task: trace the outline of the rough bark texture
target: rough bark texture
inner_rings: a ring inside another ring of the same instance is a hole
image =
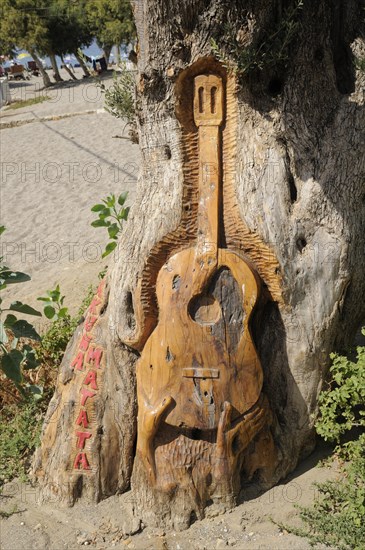
[[[60,82],[64,80],[62,78],[60,75],[56,59],[55,54],[51,53],[49,55],[51,62],[52,68],[54,72],[54,77],[56,82]]]
[[[30,49],[30,53],[32,57],[36,63],[39,70],[42,76],[45,88],[46,87],[50,87],[51,83],[50,79],[45,69],[44,68],[41,60],[35,51]]]
[[[74,54],[84,73],[85,77],[89,77],[90,76],[90,72],[81,55],[80,56],[77,50]]]
[[[223,219],[227,248],[241,251],[253,265],[263,283],[263,294],[250,327],[261,363],[270,417],[258,437],[251,440],[239,460],[240,482],[234,479],[235,493],[227,505],[233,505],[239,488],[253,478],[267,488],[283,477],[314,447],[313,427],[318,395],[329,364],[329,352],[348,344],[363,318],[365,209],[364,132],[364,72],[355,69],[354,57],[364,58],[361,1],[306,1],[298,16],[300,25],[291,43],[287,60],[227,77],[227,129],[223,142],[223,161],[229,197],[224,206]],[[65,403],[76,403],[83,380],[69,362],[77,356],[82,326],[71,342],[62,365],[57,389],[48,413],[36,469],[43,474],[45,498],[57,485],[60,499],[70,503],[84,494],[99,499],[128,487],[134,458],[136,431],[136,409],[135,362],[160,318],[155,293],[156,277],[164,264],[176,251],[195,245],[197,234],[197,130],[184,117],[191,100],[190,80],[197,74],[224,71],[212,58],[211,37],[220,45],[224,28],[241,40],[243,49],[252,45],[258,49],[274,27],[285,15],[289,2],[201,0],[176,3],[159,0],[134,1],[134,6],[139,42],[137,89],[139,137],[143,158],[137,196],[119,245],[115,264],[109,271],[104,308],[96,324],[104,352],[103,379],[95,400],[92,435],[84,445],[93,468],[86,473],[81,462],[73,469],[75,454],[75,422]],[[138,454],[134,463],[132,487],[136,513],[145,523],[186,527],[193,519],[209,512],[211,503],[204,484],[192,491],[194,463],[199,456],[208,462],[217,440],[197,439],[190,433],[169,433],[167,426],[154,440],[154,453],[161,466],[171,470],[168,457],[175,456],[175,471],[167,471],[165,478],[174,480],[169,490],[154,487]],[[185,471],[181,467],[179,444],[184,446]],[[172,454],[166,454],[166,436],[171,443]],[[51,426],[56,409],[60,421]],[[211,292],[219,293],[219,281]],[[89,363],[82,365],[85,377]],[[231,315],[241,315],[235,308]]]

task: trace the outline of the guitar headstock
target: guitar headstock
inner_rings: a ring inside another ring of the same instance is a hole
[[[194,121],[197,126],[219,126],[223,120],[223,86],[221,77],[214,75],[200,75],[194,78]]]

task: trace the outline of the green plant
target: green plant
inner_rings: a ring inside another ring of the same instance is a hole
[[[90,224],[94,227],[106,227],[108,231],[109,237],[113,240],[107,244],[105,250],[102,255],[103,259],[105,257],[113,251],[117,245],[117,239],[123,227],[123,222],[126,221],[129,213],[129,207],[124,207],[129,192],[123,192],[118,198],[113,194],[109,195],[107,198],[102,200],[102,204],[97,204],[92,207],[90,211],[98,213],[98,219],[94,221]]]
[[[105,95],[105,102],[106,110],[116,117],[126,119],[129,124],[133,124],[135,118],[134,99],[134,78],[132,72],[127,69],[125,64],[123,64],[120,77],[115,71],[113,75],[113,84],[107,89],[103,83],[99,84],[101,89]]]
[[[321,543],[345,550],[353,549],[358,550],[365,548],[365,390],[365,347],[358,346],[356,361],[337,354],[331,354],[332,364],[330,369],[331,379],[327,388],[319,396],[320,416],[316,424],[317,431],[325,440],[339,443],[334,452],[340,462],[341,477],[337,480],[316,484],[318,491],[318,497],[311,508],[299,507],[300,515],[305,525],[304,529],[285,528],[298,535],[308,537],[312,544]],[[365,336],[365,329],[361,331]]]
[[[355,362],[346,357],[334,353],[330,356],[332,360],[332,366],[330,367],[331,381],[327,390],[320,393],[319,400],[319,405],[320,417],[316,424],[316,431],[327,441],[333,441],[340,444],[341,437],[350,432],[355,428],[365,428],[365,347],[358,346],[357,349],[357,358]],[[365,335],[365,328],[362,333]],[[344,448],[348,447],[347,443]]]
[[[0,486],[4,483],[18,476],[22,480],[26,480],[26,474],[30,466],[31,457],[36,447],[39,443],[39,437],[44,413],[46,406],[46,402],[37,402],[33,400],[26,400],[18,404],[7,405],[1,409],[0,436]]]
[[[44,309],[44,313],[47,318],[54,321],[65,318],[68,314],[68,308],[63,306],[65,296],[61,296],[60,287],[58,283],[55,289],[46,291],[47,296],[43,297],[38,297],[37,300],[45,302]]]
[[[121,66],[121,72],[120,77],[114,72],[112,85],[108,88],[102,83],[99,85],[102,91],[105,95],[105,109],[115,117],[126,120],[126,125],[129,125],[129,134],[132,142],[138,142],[136,126],[136,116],[134,94],[135,85],[133,73],[127,69],[125,62]]]
[[[248,30],[241,28],[238,32],[229,24],[225,25],[223,35],[218,41],[212,37],[211,41],[211,47],[214,54],[228,70],[242,75],[251,72],[256,69],[261,70],[267,68],[280,66],[284,68],[288,66],[292,46],[295,39],[297,37],[300,26],[298,15],[303,5],[303,0],[296,0],[293,5],[287,8],[276,25],[270,25],[270,32],[265,31],[259,43],[253,42],[247,43]]]
[[[93,298],[94,293],[94,289],[93,285],[89,285],[86,295],[81,304],[77,314],[73,317],[68,313],[68,308],[63,306],[65,296],[62,295],[58,284],[55,290],[47,291],[47,297],[37,298],[47,302],[44,308],[51,308],[55,311],[47,310],[52,321],[51,325],[43,335],[41,343],[37,350],[37,355],[42,363],[47,364],[51,363],[53,367],[59,366],[63,357],[66,347],[79,323],[82,316]]]
[[[7,106],[5,110],[17,109],[37,104],[52,99],[48,96],[39,96],[25,100],[23,100],[15,101],[8,106]]]
[[[4,320],[0,320],[0,368],[7,378],[12,381],[23,397],[30,393],[37,397],[42,396],[42,387],[27,383],[24,377],[23,370],[29,370],[37,368],[39,364],[34,348],[29,342],[34,341],[39,341],[40,337],[33,325],[23,319],[19,319],[12,313],[8,313]],[[9,284],[16,284],[31,280],[27,274],[17,271],[13,271],[3,264],[3,257],[0,257],[0,291],[5,290]],[[12,302],[8,308],[2,308],[2,298],[0,298],[0,314],[2,318],[5,312],[19,312],[25,314],[36,316],[41,316],[42,314],[30,306],[19,301]],[[0,235],[5,231],[5,227],[0,225]]]

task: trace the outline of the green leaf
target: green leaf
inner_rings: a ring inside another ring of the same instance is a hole
[[[13,333],[16,338],[28,338],[34,340],[40,341],[41,338],[34,327],[29,323],[25,320],[18,320],[12,325],[11,329]]]
[[[25,370],[30,370],[34,369],[38,367],[41,361],[37,358],[35,350],[30,346],[27,345],[23,347],[23,365]]]
[[[124,209],[123,210],[120,216],[121,218],[122,219],[127,220],[130,209],[130,207],[128,207]]]
[[[39,301],[50,302],[53,300],[49,297],[38,297],[37,300]]]
[[[102,254],[102,258],[106,257],[108,255],[116,248],[117,244],[117,242],[115,241],[107,244],[104,253]]]
[[[12,325],[17,321],[17,317],[11,314],[8,314],[5,320],[4,324],[6,328],[11,328]]]
[[[42,313],[36,310],[30,306],[19,301],[16,301],[12,303],[8,309],[12,311],[15,311],[30,315],[38,316],[42,316]]]
[[[9,271],[11,270],[7,271],[2,271],[0,275],[0,280],[6,284],[13,284],[25,282],[30,280],[31,278],[30,276],[24,273],[15,271]]]
[[[91,224],[91,226],[96,227],[109,227],[107,226],[111,223],[109,221],[109,223],[102,219],[100,219],[93,221]]]
[[[108,196],[106,200],[106,205],[111,208],[112,207],[115,205],[115,195],[113,194],[109,196]]]
[[[55,316],[55,312],[56,314],[54,307],[50,305],[46,305],[44,308],[44,312],[45,316],[49,319],[53,319]]]
[[[42,398],[43,394],[43,388],[42,386],[32,385],[26,385],[26,389],[32,393],[33,397],[35,400],[39,400]]]
[[[105,207],[105,205],[101,204],[97,204],[95,205],[91,208],[92,213],[93,212],[98,212],[104,209]]]
[[[6,227],[4,226],[0,226],[0,236],[6,229]]]
[[[52,302],[58,303],[60,299],[60,291],[58,289],[54,289],[56,290],[49,291],[49,294],[51,298]]]
[[[122,206],[123,206],[128,196],[128,192],[123,192],[123,193],[119,195],[118,200],[118,204]]]
[[[21,365],[23,358],[23,354],[18,350],[13,349],[8,353],[0,357],[0,367],[8,378],[14,382],[19,384],[22,382]]]
[[[108,233],[110,238],[113,239],[117,236],[119,232],[119,228],[117,224],[115,222],[108,227]]]
[[[104,210],[99,213],[99,219],[101,219],[103,220],[111,215],[111,211],[110,208],[104,208]]]
[[[57,313],[58,318],[63,318],[67,316],[68,312],[68,308],[66,307],[59,309],[58,315]]]

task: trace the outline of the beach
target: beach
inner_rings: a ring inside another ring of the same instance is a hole
[[[31,281],[8,288],[5,293],[5,304],[14,300],[24,301],[39,309],[38,297],[59,284],[67,305],[72,313],[77,310],[89,286],[98,284],[98,274],[108,263],[109,257],[102,259],[101,255],[109,239],[105,228],[92,228],[91,223],[97,216],[89,209],[111,193],[118,195],[127,190],[129,194],[127,204],[131,205],[134,199],[140,160],[138,146],[129,142],[125,123],[109,114],[104,108],[104,98],[97,78],[82,79],[82,69],[75,69],[78,81],[66,81],[68,74],[61,70],[65,83],[43,90],[42,79],[34,77],[29,81],[10,81],[12,100],[25,100],[43,95],[51,98],[44,102],[16,109],[2,108],[0,112],[1,166],[1,225],[7,227],[1,238],[1,247],[4,263],[12,269],[23,271],[31,276]],[[107,87],[112,83],[112,71],[102,80]]]

